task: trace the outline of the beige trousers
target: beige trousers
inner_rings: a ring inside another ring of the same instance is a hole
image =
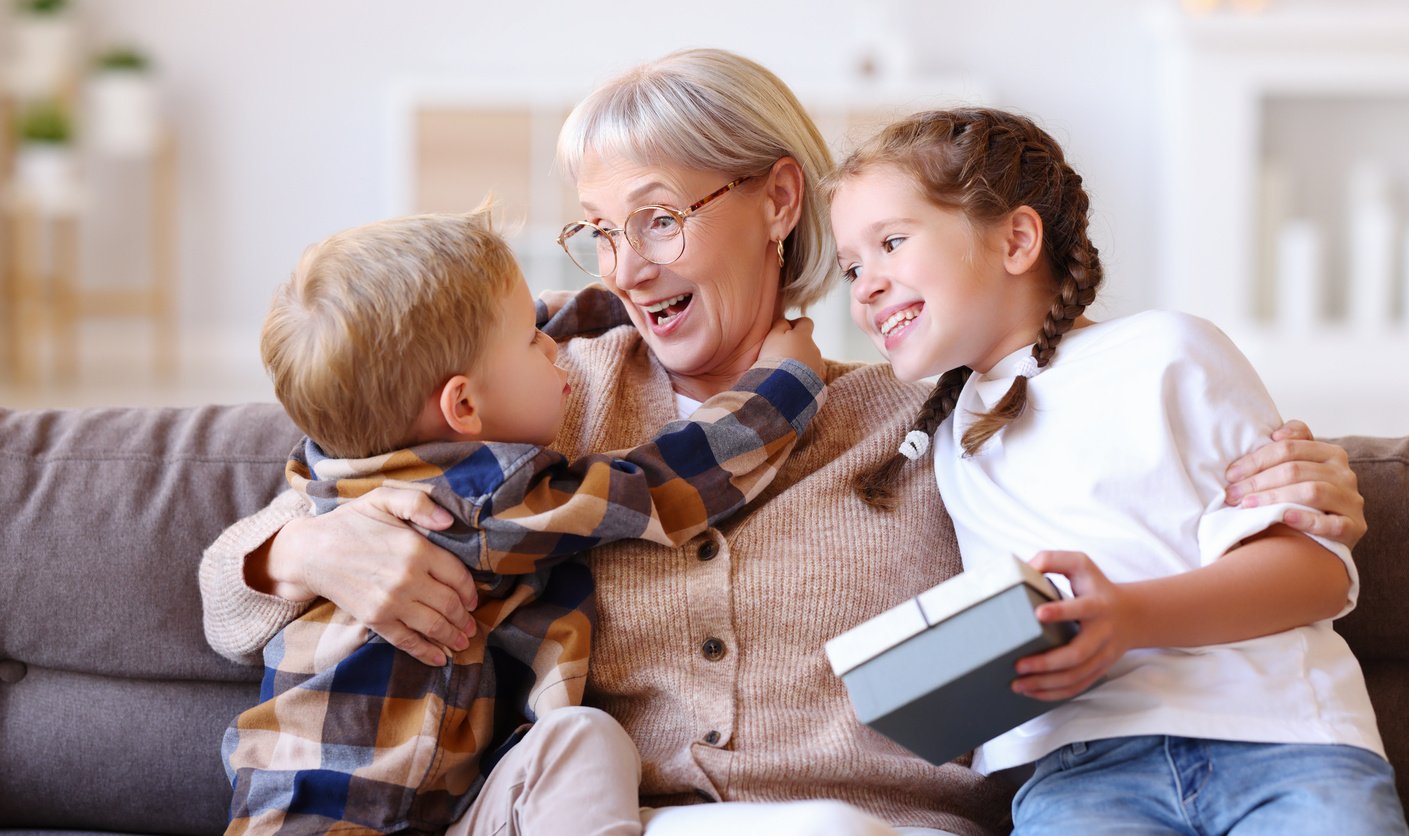
[[[586,706],[555,709],[539,720],[492,770],[471,809],[447,831],[448,836],[640,836],[642,829],[639,804],[640,762],[636,748],[622,727],[606,713]]]
[[[578,707],[554,710],[536,723],[524,738],[495,766],[470,811],[447,831],[448,836],[641,836],[790,836],[903,836],[942,833],[919,828],[894,828],[843,802],[824,800],[771,803],[720,803],[656,809],[639,808],[640,761],[636,748],[620,725],[607,714],[594,708]]]

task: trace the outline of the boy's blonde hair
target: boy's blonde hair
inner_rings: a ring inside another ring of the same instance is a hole
[[[340,232],[306,249],[291,277],[276,292],[261,334],[261,353],[279,399],[296,424],[332,457],[359,458],[388,452],[411,444],[413,425],[428,397],[450,377],[473,367],[501,314],[501,303],[522,274],[505,240],[493,230],[487,204],[470,213],[420,215],[379,222]]]
[[[824,296],[837,277],[835,244],[831,235],[827,204],[818,191],[819,178],[832,167],[832,159],[823,136],[787,85],[766,68],[740,55],[719,49],[682,50],[636,68],[596,89],[570,113],[558,137],[557,162],[575,183],[585,154],[596,152],[648,164],[673,164],[696,170],[719,171],[729,178],[766,172],[779,158],[790,156],[799,163],[805,179],[800,218],[784,243],[785,257],[780,281],[784,305],[804,309]]]

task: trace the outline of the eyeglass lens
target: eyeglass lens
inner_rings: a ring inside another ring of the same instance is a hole
[[[645,260],[658,264],[668,264],[678,259],[683,253],[685,244],[684,219],[676,211],[660,206],[645,206],[635,210],[629,215],[623,228],[610,230],[584,222],[570,225],[563,231],[562,242],[570,257],[584,271],[598,277],[610,274],[615,269],[617,240],[624,233],[629,246]]]

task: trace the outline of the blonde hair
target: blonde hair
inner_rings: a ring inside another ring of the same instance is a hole
[[[493,228],[487,204],[470,213],[421,215],[390,220],[342,231],[306,249],[291,277],[277,289],[261,333],[261,354],[279,399],[296,424],[332,457],[357,458],[389,452],[412,443],[412,428],[427,398],[450,377],[471,368],[483,350],[485,337],[499,320],[502,301],[522,275],[506,242]]]
[[[557,163],[575,183],[585,154],[593,152],[649,164],[674,164],[695,170],[718,171],[730,178],[764,172],[780,158],[793,157],[802,169],[805,179],[800,218],[784,243],[784,264],[780,280],[784,305],[803,309],[822,298],[836,278],[835,245],[831,236],[827,207],[818,190],[819,179],[833,164],[825,140],[792,92],[777,76],[750,59],[719,49],[682,50],[635,68],[598,88],[572,111],[559,134]]]
[[[1028,117],[986,107],[920,112],[890,125],[843,161],[827,178],[824,189],[830,196],[841,182],[875,167],[890,166],[912,177],[920,191],[935,205],[957,210],[977,228],[997,222],[1021,206],[1030,207],[1043,221],[1042,251],[1053,279],[1050,304],[1030,354],[1038,369],[1048,366],[1064,336],[1095,298],[1104,276],[1099,254],[1088,235],[1089,200],[1080,175],[1069,165],[1059,144]],[[1018,374],[997,406],[977,418],[960,441],[966,455],[971,455],[1026,411],[1028,377]],[[953,410],[972,369],[963,366],[943,374],[910,427],[930,436]],[[895,504],[891,487],[908,458],[898,453],[854,479],[854,487],[866,503],[887,509]]]

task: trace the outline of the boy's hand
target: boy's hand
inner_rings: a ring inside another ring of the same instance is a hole
[[[821,354],[813,339],[813,321],[807,317],[800,317],[795,320],[780,319],[776,321],[763,343],[760,353],[760,359],[794,359],[804,363],[820,376],[825,373]]]
[[[579,290],[543,290],[536,298],[545,305],[549,319],[555,315],[570,301],[587,288],[594,288],[609,292],[602,282],[594,282]]]
[[[1110,581],[1085,553],[1051,551],[1038,553],[1030,563],[1038,572],[1062,574],[1070,580],[1074,597],[1040,605],[1035,612],[1038,620],[1044,624],[1067,620],[1080,622],[1080,630],[1074,639],[1064,646],[1021,659],[1017,663],[1018,678],[1013,682],[1013,691],[1036,699],[1050,701],[1065,699],[1079,694],[1097,682],[1130,648],[1126,642],[1132,632],[1129,625],[1137,616],[1121,586]]]

